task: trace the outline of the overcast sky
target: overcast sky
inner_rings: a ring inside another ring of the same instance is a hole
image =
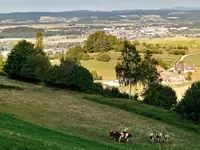
[[[165,8],[169,8],[177,6],[194,7],[200,7],[200,0],[0,0],[0,13],[7,12],[18,12],[39,11],[58,11],[79,10],[113,10],[132,9],[148,9]]]

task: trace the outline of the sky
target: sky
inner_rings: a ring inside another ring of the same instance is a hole
[[[41,11],[43,12],[46,11],[60,11],[81,10],[111,10],[142,9],[152,9],[165,8],[169,8],[177,6],[192,7],[200,7],[200,0],[0,0],[0,13],[19,12]]]

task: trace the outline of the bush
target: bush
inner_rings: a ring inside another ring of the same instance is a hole
[[[192,84],[191,88],[188,89],[185,94],[183,98],[180,102],[176,108],[176,111],[183,116],[194,121],[199,122],[200,122],[200,82],[197,82]]]
[[[177,104],[177,98],[176,93],[171,87],[160,85],[162,84],[156,84],[152,86],[146,91],[145,90],[144,99],[144,103],[150,104],[150,105],[162,107],[167,109],[171,109],[173,107]]]
[[[106,62],[108,62],[112,59],[111,58],[108,54],[102,54],[100,55],[96,58],[98,61]]]
[[[102,76],[99,76],[96,71],[91,71],[91,73],[93,77],[94,80],[102,80]]]
[[[82,60],[86,61],[90,59],[90,56],[86,53],[85,52],[82,58]]]
[[[73,61],[65,60],[67,61],[63,61],[60,66],[54,66],[49,69],[46,74],[46,76],[44,80],[46,83],[57,86],[62,88],[66,88],[79,91],[88,91],[92,89],[93,87],[93,79],[91,73],[86,69],[78,64],[77,62]]]
[[[45,74],[49,68],[50,67],[50,63],[49,59],[46,56],[39,54],[35,55],[28,56],[26,60],[21,69],[21,73],[20,74],[25,78],[29,80],[36,81],[40,80],[44,80]]]
[[[4,77],[8,77],[8,74],[3,71],[0,69],[0,76]]]
[[[12,78],[13,78],[17,79],[22,77],[21,73],[21,69],[25,62],[28,57],[28,56],[35,55],[39,53],[44,55],[44,53],[40,50],[34,48],[34,44],[31,43],[26,41],[27,40],[23,40],[21,41],[20,41],[15,45],[13,49],[9,55],[7,60],[4,66],[3,70]]]

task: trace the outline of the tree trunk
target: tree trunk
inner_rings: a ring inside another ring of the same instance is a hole
[[[131,80],[129,80],[129,86],[130,84],[129,93],[129,98],[132,99],[132,87]]]

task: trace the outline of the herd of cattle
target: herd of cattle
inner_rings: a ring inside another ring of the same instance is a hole
[[[125,131],[118,131],[114,130],[109,132],[109,134],[111,139],[119,142],[123,142],[127,143],[132,136],[132,134],[127,132],[127,129],[123,130]],[[157,142],[161,143],[164,142],[168,143],[169,139],[169,134],[155,133],[151,133],[148,138],[151,143]]]

